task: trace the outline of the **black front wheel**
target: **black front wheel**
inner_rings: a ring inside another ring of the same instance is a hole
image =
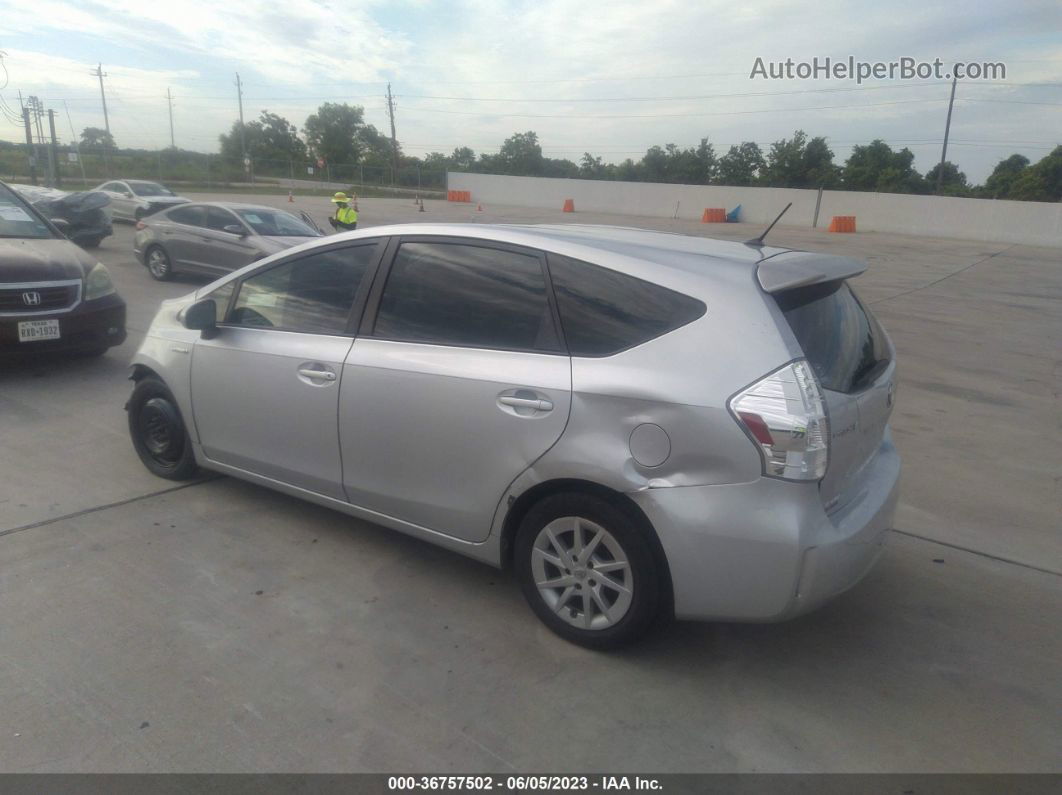
[[[157,476],[173,480],[188,480],[195,476],[197,469],[190,438],[172,393],[160,379],[149,377],[137,382],[127,406],[129,428],[134,448],[147,469]]]

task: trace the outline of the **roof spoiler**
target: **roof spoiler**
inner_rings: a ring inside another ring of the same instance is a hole
[[[769,293],[778,293],[795,288],[824,283],[855,277],[863,273],[867,267],[866,262],[848,257],[807,252],[787,251],[766,258],[760,261],[757,268],[757,278],[762,288]]]

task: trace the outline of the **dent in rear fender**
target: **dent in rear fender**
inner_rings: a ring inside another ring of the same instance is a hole
[[[808,528],[816,526],[823,517],[815,485],[783,483],[766,477],[750,483],[651,490],[630,496],[655,526],[670,567],[677,618],[767,621],[783,614],[795,598],[804,541]]]

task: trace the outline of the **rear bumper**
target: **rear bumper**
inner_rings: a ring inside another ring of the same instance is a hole
[[[81,302],[73,311],[29,316],[0,316],[0,354],[29,355],[42,353],[96,350],[121,344],[126,339],[126,304],[116,293],[103,298]],[[58,319],[61,337],[57,339],[19,342],[18,323],[24,320],[45,320]]]
[[[677,618],[755,621],[777,621],[808,612],[856,584],[876,562],[893,521],[898,494],[900,461],[888,431],[878,451],[849,487],[856,495],[844,508],[827,516],[816,484],[798,484],[764,477],[750,483],[710,486],[652,489],[630,495],[656,528],[670,568]]]

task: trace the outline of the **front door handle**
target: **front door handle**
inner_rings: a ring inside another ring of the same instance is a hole
[[[503,405],[515,408],[520,408],[529,409],[546,412],[551,411],[554,407],[553,403],[546,399],[541,399],[527,398],[512,396],[500,396],[497,401]]]
[[[297,371],[300,376],[312,379],[329,381],[331,382],[337,379],[336,373],[328,370],[322,370],[306,368],[301,368]]]

